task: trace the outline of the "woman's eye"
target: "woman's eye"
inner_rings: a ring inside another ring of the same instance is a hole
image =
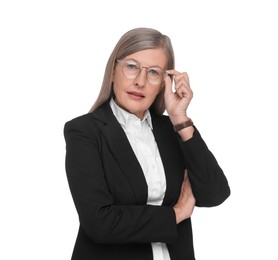
[[[154,76],[158,76],[159,74],[159,72],[155,69],[149,69],[148,72],[149,75]]]
[[[126,65],[129,70],[138,70],[138,66],[135,64],[128,64]]]

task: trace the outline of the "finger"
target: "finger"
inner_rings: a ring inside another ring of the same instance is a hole
[[[169,70],[165,71],[168,72],[166,73],[175,77],[175,80],[180,80],[178,79],[183,78],[186,79],[189,83],[189,78],[187,73],[185,72],[180,72],[176,70]]]
[[[191,90],[189,85],[188,82],[183,79],[182,79],[177,82],[175,82],[175,89],[177,90],[181,88],[182,87],[189,90],[187,91],[190,91]]]
[[[190,86],[188,81],[187,81],[186,77],[184,77],[178,81],[175,86],[175,88],[179,95],[180,94],[185,94],[189,97],[192,98],[193,94],[193,92]]]
[[[190,89],[188,74],[185,72],[181,73],[175,70],[168,70],[167,73],[174,76],[174,84],[175,82],[174,86],[177,91],[181,86],[189,87],[188,88]]]
[[[172,90],[172,81],[169,75],[166,76],[164,82],[165,80],[165,95],[168,95],[173,93]]]
[[[187,73],[185,72],[181,73],[179,75],[175,76],[175,84],[178,85],[180,83],[186,85],[190,86],[188,85],[190,85],[189,82],[189,78]]]
[[[185,94],[186,95],[185,91],[184,91],[182,86],[176,89],[176,93],[179,97],[180,98],[184,98]]]
[[[188,100],[191,100],[193,95],[191,91],[186,87],[185,86],[181,86],[177,91],[176,89],[176,93],[180,98],[184,98]]]
[[[173,69],[174,70],[168,70],[166,71],[167,73],[168,74],[176,77],[177,76],[180,74],[181,74],[181,73]]]
[[[185,95],[183,94],[188,94],[189,92],[188,86],[185,85],[187,84],[182,81],[180,82],[179,83],[175,85],[176,94],[181,98]]]

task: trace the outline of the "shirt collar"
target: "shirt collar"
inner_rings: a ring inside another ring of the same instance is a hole
[[[113,98],[111,98],[110,102],[110,106],[112,110],[114,115],[117,119],[120,124],[125,127],[127,126],[128,122],[133,121],[141,121],[142,124],[145,120],[146,120],[150,128],[153,129],[150,111],[148,110],[146,111],[144,115],[143,120],[141,120],[136,116],[133,114],[126,111],[120,107],[116,104]]]

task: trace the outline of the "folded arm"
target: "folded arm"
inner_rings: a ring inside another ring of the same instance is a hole
[[[177,232],[175,214],[173,208],[164,206],[136,205],[115,205],[106,180],[107,177],[102,164],[101,151],[101,147],[96,128],[94,133],[90,130],[81,129],[78,124],[71,122],[66,124],[64,132],[66,143],[66,169],[68,181],[74,202],[78,213],[81,226],[89,237],[93,240],[100,243],[129,243],[158,242],[172,243],[177,237]]]
[[[196,206],[205,207],[210,207],[219,205],[223,202],[229,197],[230,193],[230,189],[226,178],[223,172],[214,156],[208,148],[197,129],[194,129],[193,137],[192,137],[186,141],[181,141],[181,145],[185,160],[187,168],[189,178],[193,193],[196,200]]]

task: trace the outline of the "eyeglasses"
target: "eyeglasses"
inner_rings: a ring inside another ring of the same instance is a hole
[[[132,60],[116,60],[122,67],[122,73],[129,79],[135,79],[140,74],[142,69],[146,69],[147,73],[147,77],[148,81],[152,84],[157,85],[162,83],[164,79],[164,75],[168,73],[165,71],[164,71],[158,67],[150,67],[140,66],[136,61]]]

